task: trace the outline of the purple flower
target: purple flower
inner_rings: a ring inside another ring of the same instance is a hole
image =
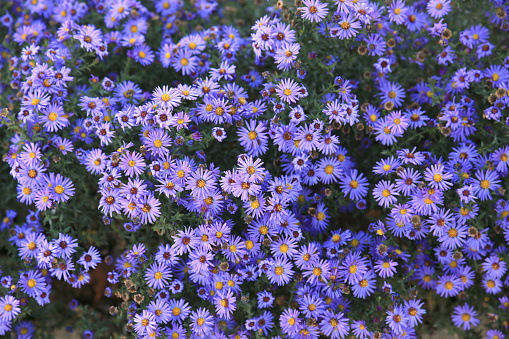
[[[471,326],[476,327],[480,323],[479,319],[475,318],[478,314],[474,309],[467,304],[463,304],[465,305],[460,305],[456,306],[453,313],[452,318],[453,323],[459,328],[463,327],[463,330],[470,330]]]

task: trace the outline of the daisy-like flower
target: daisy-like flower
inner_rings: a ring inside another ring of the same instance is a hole
[[[267,149],[268,139],[265,125],[261,122],[258,123],[256,120],[251,120],[245,124],[247,125],[240,128],[237,133],[239,137],[239,142],[245,149],[249,155],[255,156],[255,157],[265,153]]]
[[[452,174],[446,172],[444,173],[445,167],[441,164],[436,164],[429,167],[425,170],[425,180],[429,182],[429,185],[433,188],[439,189],[441,190],[445,190],[449,189],[453,184],[446,180],[450,180],[453,178]]]
[[[156,156],[164,156],[168,154],[170,149],[166,148],[171,145],[171,138],[165,130],[159,129],[149,130],[148,137],[144,140],[144,144],[148,150]]]
[[[286,43],[276,50],[275,60],[277,64],[277,68],[285,71],[290,69],[294,64],[294,62],[297,58],[300,48],[300,44],[296,43]]]
[[[299,329],[303,319],[299,318],[300,314],[298,310],[290,308],[284,310],[281,314],[280,319],[280,326],[284,333],[292,334],[297,333]]]
[[[375,266],[374,267],[375,271],[383,278],[391,277],[397,272],[395,267],[399,264],[398,263],[390,259],[386,259],[388,260],[379,260],[377,261]]]
[[[395,185],[388,181],[383,180],[374,186],[376,187],[373,192],[373,195],[380,206],[387,208],[392,204],[394,204],[397,200],[396,195],[399,195],[398,191],[396,190]]]
[[[86,273],[87,272],[91,269],[94,269],[101,261],[101,257],[99,251],[93,246],[91,246],[88,251],[85,252],[80,258],[77,262],[83,266]]]
[[[171,277],[171,273],[169,268],[166,265],[158,263],[153,263],[145,272],[144,276],[148,286],[155,289],[165,289],[168,285],[168,281]]]
[[[154,314],[148,310],[143,310],[142,314],[137,314],[134,318],[134,330],[140,335],[144,336],[154,332],[157,327],[156,319]]]
[[[393,103],[395,108],[397,108],[401,106],[406,96],[404,89],[401,85],[395,82],[389,82],[387,81],[382,84],[380,88],[381,94],[381,98],[383,101],[383,105],[389,102]],[[398,0],[398,2],[400,1],[402,0]]]
[[[145,66],[151,64],[154,60],[154,54],[150,48],[151,47],[147,46],[145,43],[141,43],[143,44],[138,45],[134,48],[133,53],[135,61],[139,62],[142,66]]]
[[[181,102],[181,92],[174,88],[168,88],[168,86],[161,87],[157,87],[154,91],[152,95],[152,99],[159,107],[166,108],[173,108],[178,106]]]
[[[486,293],[495,295],[501,292],[502,290],[503,284],[501,279],[495,278],[491,278],[486,276],[483,278],[482,285],[486,292]]]
[[[277,284],[279,286],[285,285],[289,283],[294,274],[291,263],[287,258],[281,257],[276,259],[272,266],[266,271],[267,277],[271,283]]]
[[[276,92],[282,101],[289,103],[295,103],[298,101],[301,88],[297,83],[295,83],[293,79],[286,78],[281,80],[279,84],[277,85]]]
[[[478,198],[476,197],[474,192],[477,190],[477,187],[472,185],[466,185],[456,190],[458,195],[460,198],[461,202],[467,204],[476,199]]]
[[[50,102],[50,98],[48,94],[42,88],[37,88],[37,89],[29,91],[29,93],[24,97],[21,105],[25,109],[29,110],[38,111],[42,109],[47,106]]]
[[[357,283],[352,286],[353,293],[355,297],[359,298],[364,299],[369,296],[374,292],[376,285],[376,276],[371,269],[365,273]]]
[[[42,116],[39,116],[40,121],[43,125],[44,129],[50,132],[55,132],[67,126],[69,123],[67,116],[64,111],[62,106],[55,104],[51,104],[41,109]]]
[[[64,177],[58,173],[56,175],[52,171],[46,178],[47,185],[51,188],[54,200],[59,203],[68,201],[70,197],[74,196],[74,186],[72,182],[69,178]]]
[[[138,200],[137,205],[138,216],[142,224],[154,223],[161,214],[160,211],[160,207],[161,203],[158,199],[154,197],[153,193],[149,193],[148,195],[144,195]]]
[[[386,313],[387,315],[386,322],[392,330],[398,333],[402,332],[407,326],[408,324],[408,317],[402,306],[398,305],[397,305],[392,309],[394,310],[387,310]]]
[[[342,13],[339,21],[338,19],[338,26],[336,26],[332,32],[333,36],[337,37],[342,40],[345,39],[349,39],[357,35],[357,34],[361,28],[360,22],[358,21],[353,13]]]
[[[507,271],[506,267],[506,263],[502,260],[496,255],[493,255],[488,258],[486,258],[482,265],[483,269],[488,277],[497,278],[502,278],[502,277],[505,273]]]
[[[322,315],[322,321],[320,322],[320,326],[321,332],[325,335],[330,338],[345,338],[348,334],[350,330],[349,319],[341,312],[335,314],[331,309],[325,311]]]
[[[142,155],[136,152],[131,152],[127,151],[121,158],[120,164],[120,168],[124,171],[125,175],[130,177],[137,176],[144,172],[146,165]]]
[[[337,182],[343,173],[343,169],[341,167],[341,163],[336,158],[330,157],[320,159],[318,164],[318,168],[316,174],[319,179],[325,184],[329,184],[333,182]]]
[[[13,320],[21,311],[20,307],[20,301],[10,295],[5,295],[7,296],[0,297],[0,319],[5,322],[9,322]]]
[[[436,283],[437,285],[436,290],[438,295],[442,297],[449,297],[458,295],[462,288],[462,283],[460,279],[454,275],[445,275],[440,277]]]
[[[507,172],[509,168],[509,146],[504,146],[492,153],[492,162],[493,160],[495,167],[496,165],[496,170],[502,173],[507,173]]]
[[[396,141],[396,136],[402,136],[392,131],[392,130],[389,126],[389,122],[386,121],[386,119],[379,119],[375,125],[375,133],[376,137],[375,138],[376,140],[381,142],[382,144],[386,146],[394,144]]]
[[[449,13],[451,9],[450,0],[432,0],[427,3],[427,11],[431,17],[436,18],[434,19],[439,19],[443,17]]]
[[[227,319],[230,319],[232,314],[236,309],[236,303],[235,305],[236,298],[235,298],[232,290],[231,289],[225,292],[218,292],[214,298],[214,302],[216,309],[216,314]]]
[[[400,25],[404,23],[407,16],[408,7],[405,7],[405,2],[402,0],[398,0],[394,1],[391,4],[388,9],[389,13],[389,21],[394,22],[398,25]]]
[[[322,3],[318,0],[304,0],[303,3],[306,7],[300,7],[299,10],[302,17],[313,22],[319,22],[323,20],[327,16],[328,12],[327,3]]]
[[[368,192],[368,180],[364,177],[362,173],[357,173],[359,172],[355,169],[348,174],[343,177],[340,184],[342,190],[345,195],[348,194],[352,200],[359,200],[365,197]]]
[[[170,315],[171,311],[170,309],[167,301],[161,298],[157,298],[157,299],[153,301],[148,305],[147,310],[149,310],[155,317],[156,322],[160,324],[165,324],[170,321]]]
[[[452,225],[445,228],[442,236],[440,236],[438,240],[442,243],[445,248],[454,249],[459,247],[465,242],[468,231],[467,233],[468,226],[464,225]]]
[[[220,67],[218,68],[211,68],[210,70],[211,80],[216,81],[218,81],[224,78],[225,80],[230,81],[234,79],[236,66],[225,61],[222,61]]]
[[[424,304],[417,299],[412,299],[408,301],[406,299],[404,303],[404,308],[407,314],[409,320],[408,322],[410,327],[414,327],[421,323],[422,323],[422,315],[427,313],[426,309],[423,308]]]
[[[475,193],[479,198],[482,201],[488,200],[492,200],[491,191],[496,191],[500,186],[500,182],[499,176],[496,171],[490,171],[492,170],[485,171],[487,172],[478,170],[475,174],[475,178],[472,180],[472,184],[477,186],[477,189]]]
[[[474,309],[467,304],[463,305],[459,305],[455,307],[452,317],[453,322],[458,328],[462,328],[466,331],[471,329],[471,326],[476,327],[479,325],[480,321],[479,319],[475,318],[478,314]]]
[[[197,198],[205,198],[210,195],[216,188],[216,180],[213,172],[202,168],[200,168],[196,171],[192,172],[190,176],[186,179],[186,188],[191,190],[191,193]]]
[[[352,254],[348,254],[345,259],[341,264],[340,271],[344,277],[344,281],[350,284],[354,284],[359,282],[368,270],[367,262],[366,259],[361,257],[359,253],[354,253]]]
[[[352,331],[355,336],[361,339],[371,338],[371,335],[366,326],[366,322],[362,320],[357,320],[359,321],[353,321],[352,326]]]
[[[210,314],[208,310],[204,308],[200,308],[196,311],[193,311],[190,317],[191,321],[191,325],[190,325],[192,332],[198,335],[203,335],[208,333],[213,330],[214,321],[213,323],[214,318]]]
[[[192,52],[187,49],[180,49],[177,53],[173,58],[172,65],[174,69],[178,72],[182,72],[183,75],[188,75],[196,71],[199,61],[198,57],[193,55]]]
[[[79,28],[78,32],[74,36],[74,38],[79,40],[82,48],[83,48],[88,52],[94,51],[102,42],[103,39],[101,29],[96,29],[94,25],[84,25]]]
[[[169,309],[171,310],[170,316],[170,320],[174,323],[180,323],[187,318],[191,310],[188,303],[185,300],[181,299],[176,300],[171,298],[168,302]]]

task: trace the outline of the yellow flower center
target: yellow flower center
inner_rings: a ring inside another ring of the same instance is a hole
[[[485,179],[483,180],[481,180],[480,185],[482,189],[488,189],[491,185],[490,181]]]
[[[257,137],[257,132],[253,131],[250,131],[248,134],[249,139],[252,140],[256,139]]]

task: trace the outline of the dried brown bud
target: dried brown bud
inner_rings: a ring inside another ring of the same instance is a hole
[[[500,98],[506,95],[507,93],[506,89],[502,88],[498,88],[496,92],[495,91],[495,95],[499,98]]]
[[[223,272],[226,272],[229,268],[229,263],[227,262],[222,262],[219,267]]]
[[[118,163],[120,159],[120,155],[118,153],[114,153],[111,158],[112,162],[117,163]]]
[[[312,216],[313,217],[315,216],[316,212],[316,208],[312,207],[311,206],[308,210],[308,214]]]
[[[497,99],[497,95],[495,93],[491,93],[488,98],[488,101],[491,103],[489,104],[494,104]]]
[[[468,229],[468,236],[473,237],[475,237],[476,236],[478,231],[476,227],[473,226]]]
[[[452,33],[450,29],[446,28],[443,32],[442,31],[441,38],[445,40],[449,40],[452,36]]]
[[[129,289],[133,287],[134,287],[134,283],[129,279],[125,279],[124,281],[124,285]]]
[[[146,155],[147,151],[146,153],[146,148],[143,144],[141,147],[140,145],[140,152],[142,155]]]
[[[385,244],[380,244],[377,249],[379,254],[382,255],[383,255],[387,252],[388,248]]]
[[[313,327],[317,326],[317,324],[316,319],[312,318],[308,318],[306,321],[307,326]]]
[[[127,323],[129,324],[126,324],[125,328],[127,332],[132,332],[133,330],[134,325],[131,323]]]
[[[111,306],[109,309],[109,314],[112,315],[112,316],[117,314],[118,312],[118,308],[114,306]]]
[[[411,219],[411,223],[414,225],[418,225],[421,224],[421,220],[420,216],[416,215],[413,215]]]
[[[139,294],[134,297],[134,301],[139,304],[141,304],[144,300],[144,296],[140,294]]]
[[[386,102],[384,105],[384,109],[388,111],[391,111],[394,107],[394,103],[390,101]]]

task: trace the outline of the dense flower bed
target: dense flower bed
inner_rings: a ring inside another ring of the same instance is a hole
[[[86,338],[414,338],[443,328],[458,333],[461,338],[504,338],[509,331],[508,297],[509,179],[509,26],[507,1],[433,0],[402,1],[330,0],[261,1],[191,0],[17,0],[0,2],[0,34],[5,38],[0,48],[0,136],[2,142],[0,252],[0,334],[20,338],[49,338],[55,329],[64,327]]]

